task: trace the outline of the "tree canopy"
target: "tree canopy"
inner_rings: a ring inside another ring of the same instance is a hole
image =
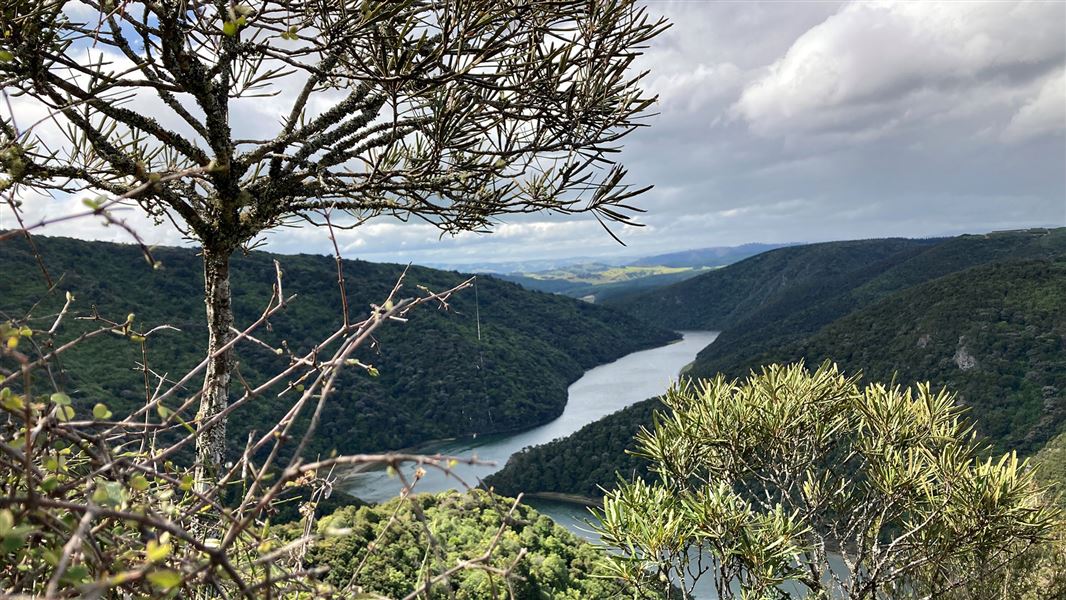
[[[652,484],[638,479],[607,494],[603,504],[601,530],[605,542],[619,550],[613,559],[616,574],[639,585],[674,580],[688,589],[704,575],[713,581],[719,597],[841,597],[853,599],[940,595],[999,569],[1029,547],[1049,539],[1062,514],[1046,503],[1028,464],[1012,454],[985,458],[952,394],[921,384],[911,388],[873,383],[862,388],[827,362],[811,373],[802,365],[770,366],[740,382],[719,377],[675,385],[662,399],[667,408],[637,435],[637,453],[648,459],[660,480]]]

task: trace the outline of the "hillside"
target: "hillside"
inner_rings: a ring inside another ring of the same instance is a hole
[[[802,311],[802,301],[817,298],[810,276],[796,289],[781,286],[777,301],[765,304],[728,329],[698,357],[688,374],[703,377],[719,372],[741,377],[751,368],[770,362],[836,360],[847,372],[863,371],[870,380],[889,380],[898,372],[898,382],[928,380],[958,392],[984,435],[1000,450],[1015,448],[1027,455],[1038,451],[1066,425],[1066,229],[1039,234],[1022,232],[954,238],[902,257],[876,263],[858,273],[876,271],[876,276],[856,276],[860,284],[823,286],[821,304],[811,303]],[[658,401],[648,400],[590,425],[574,436],[515,455],[507,467],[487,481],[503,492],[548,491],[584,494],[612,481],[603,474],[640,468],[623,451],[641,424],[647,423]],[[737,270],[742,263],[669,288],[675,290],[715,276],[720,289],[737,290],[742,286],[719,277],[731,269],[750,281],[754,269]],[[788,323],[789,315],[778,312],[791,296],[800,315],[810,315],[810,321],[782,328],[772,317]],[[821,248],[803,255],[838,256],[834,248]],[[777,259],[777,264],[795,274],[796,261]],[[830,272],[830,266],[809,264],[806,272]],[[753,340],[748,331],[761,331],[767,338]],[[723,340],[732,344],[723,353],[718,344]],[[772,280],[780,274],[759,271]],[[800,250],[789,248],[762,256]]]
[[[503,495],[515,495],[525,492],[557,492],[587,498],[595,498],[602,495],[601,487],[612,488],[619,474],[627,478],[637,475],[648,476],[646,461],[623,452],[632,445],[632,441],[642,425],[651,423],[654,411],[663,409],[662,403],[654,398],[636,403],[585,426],[567,437],[529,448],[512,455],[505,467],[485,478],[484,485]]]
[[[361,451],[404,447],[426,440],[472,433],[498,432],[527,428],[554,418],[564,409],[567,386],[587,368],[678,337],[671,332],[647,326],[622,313],[559,296],[527,291],[517,285],[482,277],[476,288],[455,296],[447,313],[429,307],[416,311],[408,324],[385,327],[375,348],[364,348],[358,358],[381,371],[377,379],[352,369],[343,376],[333,401],[328,403],[313,451]],[[76,295],[75,311],[85,316],[95,308],[104,316],[122,321],[127,313],[136,312],[136,322],[146,328],[166,323],[180,328],[150,337],[149,362],[154,371],[175,376],[199,361],[205,341],[200,260],[192,249],[160,248],[154,252],[164,268],[152,271],[135,247],[58,238],[37,238],[47,267],[60,284],[50,295],[31,254],[22,239],[1,244],[0,316],[19,316],[40,300],[33,313],[38,327],[48,328],[66,290]],[[304,350],[336,329],[341,320],[334,259],[326,256],[281,256],[257,252],[234,257],[232,275],[237,323],[250,323],[262,312],[274,280],[273,259],[283,266],[286,291],[299,297],[258,336],[274,346],[286,340],[292,350]],[[118,415],[143,403],[139,346],[121,338],[98,338],[63,356],[59,381],[72,392],[79,411],[102,399]],[[381,302],[404,267],[345,260],[345,279],[353,312],[364,313],[372,302]],[[231,416],[231,439],[243,439],[247,430],[262,430],[285,412],[288,403],[268,394]],[[237,349],[240,375],[252,383],[283,367],[279,356],[250,343]],[[415,284],[444,290],[466,276],[412,266],[405,286],[414,293]],[[78,329],[73,318],[61,338],[71,338]],[[475,315],[480,315],[480,340]]]
[[[729,366],[751,364],[758,361],[758,357],[800,340],[836,320],[901,290],[962,270],[1003,260],[1034,258],[1052,258],[1066,253],[1066,228],[1052,231],[1012,232],[978,236],[970,235],[936,241],[930,245],[893,255],[864,267],[843,272],[816,282],[803,282],[784,288],[780,293],[753,307],[744,319],[728,326],[714,345],[702,351],[697,361],[703,373],[727,370]]]
[[[850,372],[862,371],[869,380],[888,381],[896,374],[899,382],[926,380],[957,392],[984,434],[1002,450],[1016,449],[1027,455],[1038,450],[1066,424],[1066,259],[1009,261],[982,266],[915,286],[843,317],[801,341],[751,356],[745,362],[696,361],[689,374],[706,377],[720,371],[737,377],[762,364],[803,360],[812,365],[831,359]]]
[[[853,280],[855,274],[888,261],[899,260],[937,244],[937,240],[886,239],[827,243],[783,248],[760,254],[731,265],[667,287],[629,296],[608,303],[652,323],[676,329],[699,329],[728,331],[766,306],[771,306],[788,300],[797,292],[829,295],[844,282]]]

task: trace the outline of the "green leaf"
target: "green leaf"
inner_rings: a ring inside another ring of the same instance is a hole
[[[161,544],[155,540],[149,540],[146,547],[146,558],[151,563],[157,563],[167,558],[172,553],[172,546],[168,543]]]
[[[143,475],[137,474],[130,478],[130,485],[134,490],[138,491],[142,491],[146,490],[149,486],[149,481]]]
[[[0,50],[0,63],[8,63],[14,61],[14,54],[9,51],[4,50]]]
[[[165,591],[180,585],[182,578],[180,574],[176,571],[167,569],[150,572],[146,578],[158,589]]]
[[[98,420],[105,420],[110,418],[112,414],[108,407],[102,403],[97,403],[94,407],[92,413],[94,418]]]
[[[69,421],[74,418],[75,412],[72,406],[59,406],[57,408],[56,415],[59,420],[63,422]]]
[[[231,37],[235,36],[238,30],[238,26],[236,22],[232,21],[226,21],[223,25],[222,31],[224,35]]]
[[[14,394],[10,389],[6,388],[0,394],[0,406],[8,410],[15,412],[21,411],[25,408],[25,404],[21,396]]]
[[[98,481],[92,496],[93,502],[101,505],[114,507],[123,504],[126,499],[126,491],[120,483],[111,481]]]
[[[68,406],[71,404],[71,400],[69,396],[61,392],[56,392],[58,393],[53,393],[50,397],[50,401],[54,404],[58,406]]]

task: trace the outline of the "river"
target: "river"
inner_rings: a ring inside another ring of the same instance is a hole
[[[511,455],[529,446],[543,444],[570,434],[589,423],[641,400],[662,394],[684,366],[693,361],[697,353],[716,339],[719,332],[687,331],[681,341],[627,355],[613,362],[590,369],[568,389],[568,402],[561,416],[547,424],[516,434],[455,440],[427,444],[416,449],[418,453],[474,457],[496,465],[457,465],[454,470],[469,485],[476,486],[479,480],[500,469]],[[343,476],[339,486],[347,492],[366,501],[380,503],[397,496],[402,487],[397,477],[387,475],[383,469],[374,469]],[[528,498],[523,501],[581,537],[596,543],[599,539],[586,523],[590,516],[587,508],[574,503]],[[430,469],[416,487],[417,492],[435,492],[451,489],[464,489],[464,485],[455,479],[445,477],[438,471]],[[717,597],[711,578],[704,578],[692,592],[697,600],[712,600]],[[843,573],[843,563],[834,558],[834,568]],[[411,476],[416,466],[405,467]]]
[[[470,486],[476,486],[479,480],[502,468],[510,456],[526,447],[545,443],[569,435],[587,424],[636,402],[662,394],[684,366],[691,362],[699,351],[715,340],[718,332],[683,332],[683,339],[664,346],[632,353],[612,362],[591,369],[569,387],[567,404],[561,416],[544,425],[517,434],[458,439],[428,444],[415,449],[417,453],[475,457],[483,461],[494,462],[495,466],[459,464],[453,471]],[[383,469],[374,469],[343,476],[340,488],[365,501],[379,503],[397,496],[402,487],[397,477],[388,475]],[[417,492],[436,492],[448,489],[464,489],[463,483],[430,468],[416,487]],[[570,507],[572,514],[585,514],[580,507]],[[416,467],[412,465],[405,468],[412,475]],[[558,514],[559,510],[552,504],[551,513]]]

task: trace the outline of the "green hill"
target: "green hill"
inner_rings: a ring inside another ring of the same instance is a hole
[[[720,371],[737,377],[762,364],[803,360],[813,365],[831,359],[850,372],[862,371],[869,380],[889,381],[895,374],[900,382],[925,380],[957,392],[961,401],[971,407],[971,415],[979,424],[979,430],[1002,450],[1016,449],[1028,455],[1040,448],[1066,424],[1066,261],[1027,259],[980,266],[909,288],[843,317],[802,340],[747,357],[744,362],[707,361],[698,358],[690,372],[693,376],[709,376]]]
[[[781,305],[797,293],[829,295],[845,281],[852,281],[856,274],[889,261],[902,259],[936,244],[938,240],[885,239],[827,243],[783,248],[760,254],[728,266],[670,286],[628,296],[608,303],[652,323],[678,329],[714,329],[726,332],[767,306]]]
[[[1066,253],[1066,229],[1050,231],[1010,232],[988,235],[955,237],[908,249],[862,267],[839,272],[816,281],[798,281],[750,310],[744,319],[724,326],[724,331],[714,344],[701,352],[697,363],[698,373],[725,371],[731,366],[752,364],[760,357],[812,334],[836,320],[901,290],[973,267],[1010,259],[1051,258]],[[836,256],[826,258],[836,262]]]
[[[503,469],[488,476],[483,483],[499,494],[514,495],[525,492],[555,492],[589,498],[602,496],[601,486],[611,488],[617,479],[616,473],[627,477],[648,475],[646,462],[624,452],[632,443],[641,426],[651,422],[654,411],[663,409],[662,402],[653,398],[632,405],[585,426],[568,436],[542,445],[531,447],[512,455]]]
[[[448,313],[427,306],[413,313],[409,324],[384,327],[374,347],[363,348],[357,358],[380,369],[377,379],[353,369],[343,375],[333,400],[327,404],[312,451],[363,451],[405,447],[425,440],[475,433],[501,432],[531,427],[557,417],[565,406],[567,386],[587,368],[678,337],[670,331],[647,326],[623,313],[560,296],[528,291],[515,285],[486,277],[454,298]],[[173,325],[182,331],[164,331],[149,338],[149,363],[155,371],[174,377],[199,362],[206,341],[200,260],[192,249],[161,248],[153,252],[164,268],[152,271],[135,247],[58,238],[37,238],[45,263],[59,285],[50,293],[26,244],[21,240],[0,244],[0,316],[20,317],[36,303],[34,327],[48,329],[66,290],[77,298],[74,308],[83,317],[93,311],[120,321],[133,311],[139,326]],[[333,258],[311,255],[281,256],[257,252],[233,258],[232,279],[237,324],[249,323],[259,316],[270,294],[276,258],[283,265],[286,292],[299,297],[257,336],[275,347],[284,340],[294,351],[306,350],[340,325],[341,313]],[[117,416],[142,405],[144,396],[138,344],[119,337],[95,339],[63,356],[55,377],[74,397],[78,410],[87,412],[94,402],[104,401]],[[381,302],[404,267],[345,260],[344,271],[353,313],[366,313],[371,302]],[[247,430],[263,431],[286,411],[290,401],[269,393],[239,410],[230,418],[230,439],[243,439]],[[240,375],[252,383],[283,368],[283,359],[250,342],[237,348]],[[412,266],[405,287],[414,294],[416,284],[439,290],[452,286],[467,276]],[[69,339],[85,324],[69,318],[61,339]]]
[[[896,241],[829,244],[778,250],[645,296],[683,300],[676,327],[712,327],[717,323],[728,324],[716,342],[701,352],[688,374],[705,377],[721,371],[736,377],[767,362],[835,360],[848,372],[863,371],[870,380],[890,380],[897,372],[899,382],[927,380],[958,392],[984,435],[999,449],[1015,448],[1026,454],[1035,453],[1066,426],[1066,229],[1049,231],[1015,232],[913,243]],[[506,468],[487,481],[502,492],[543,491],[585,494],[613,481],[603,474],[641,470],[622,450],[658,403],[651,399],[590,425],[571,437],[515,455]],[[802,263],[800,257],[834,262],[830,264]],[[657,323],[669,323],[669,312],[663,312]],[[843,262],[850,249],[861,255]],[[731,309],[726,299],[742,304]],[[692,322],[696,314],[707,320]],[[648,317],[647,310],[634,311]]]

